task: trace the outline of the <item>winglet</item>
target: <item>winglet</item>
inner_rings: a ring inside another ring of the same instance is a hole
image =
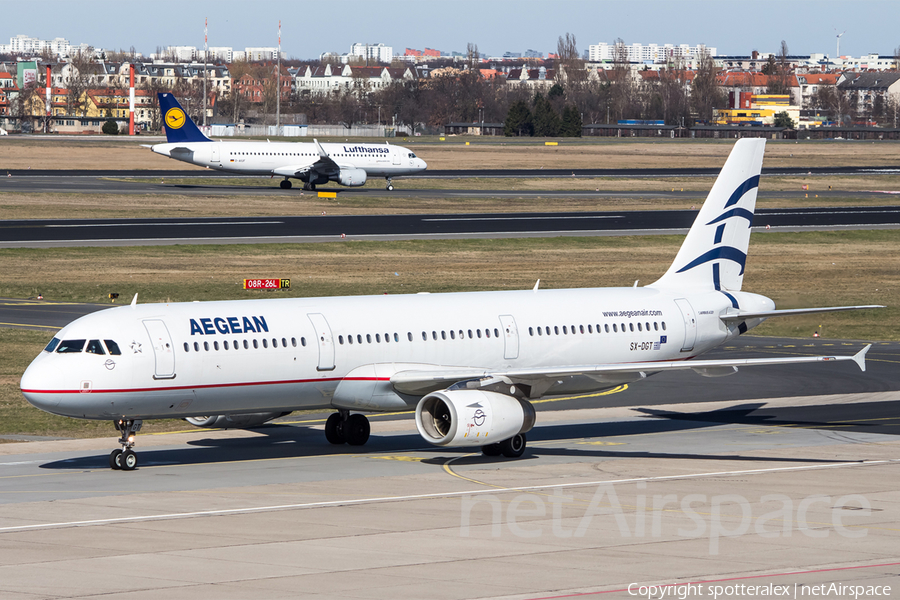
[[[851,358],[859,367],[861,371],[866,372],[865,357],[872,345],[868,344]]]
[[[328,157],[328,155],[324,150],[320,143],[315,138],[313,141],[321,157]]]
[[[137,302],[138,294],[139,293],[136,293],[133,298],[132,302],[130,304],[131,306],[135,306]]]

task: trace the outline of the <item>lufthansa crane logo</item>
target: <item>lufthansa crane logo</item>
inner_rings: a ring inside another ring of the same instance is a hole
[[[186,116],[183,110],[177,107],[173,107],[166,112],[165,117],[165,124],[171,129],[179,129],[183,127],[186,121]]]

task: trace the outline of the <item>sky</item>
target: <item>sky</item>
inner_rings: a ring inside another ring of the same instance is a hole
[[[0,0],[0,44],[19,34],[46,39],[62,37],[74,44],[84,43],[111,50],[134,48],[146,55],[161,47],[176,45],[203,47],[204,19],[209,18],[209,46],[277,47],[278,21],[282,23],[283,56],[311,60],[326,51],[346,53],[354,42],[390,45],[398,55],[408,48],[465,52],[468,43],[476,43],[482,55],[494,56],[531,49],[544,53],[555,52],[559,36],[574,33],[579,51],[599,42],[653,43],[704,44],[717,49],[718,54],[747,55],[753,50],[778,53],[782,39],[787,43],[790,54],[836,54],[836,35],[845,31],[840,40],[841,55],[859,56],[871,53],[891,56],[900,44],[898,0],[384,0],[218,0],[203,2],[188,0],[118,0],[114,2],[90,0]]]

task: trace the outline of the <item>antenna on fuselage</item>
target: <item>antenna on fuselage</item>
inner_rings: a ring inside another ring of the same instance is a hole
[[[135,306],[137,302],[138,294],[139,293],[136,293],[133,298],[133,299],[130,304],[130,306]]]

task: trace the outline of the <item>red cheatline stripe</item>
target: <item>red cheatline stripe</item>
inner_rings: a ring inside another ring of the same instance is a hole
[[[665,587],[665,588],[689,585],[694,585],[747,580],[752,579],[781,577],[860,569],[887,567],[898,566],[900,562],[891,563],[873,564],[810,570],[756,575],[700,581],[696,581],[657,585],[657,587]],[[584,597],[594,595],[628,592],[628,588],[622,589],[579,593],[555,596],[539,597],[530,598],[529,600],[556,600],[566,598]]]
[[[131,393],[206,389],[252,386],[273,385],[282,385],[325,382],[332,381],[391,381],[386,377],[335,377],[331,378],[293,380],[258,382],[245,382],[222,384],[199,385],[189,386],[178,386],[147,388],[88,390],[48,390],[22,389],[22,393],[51,394],[112,393]]]

